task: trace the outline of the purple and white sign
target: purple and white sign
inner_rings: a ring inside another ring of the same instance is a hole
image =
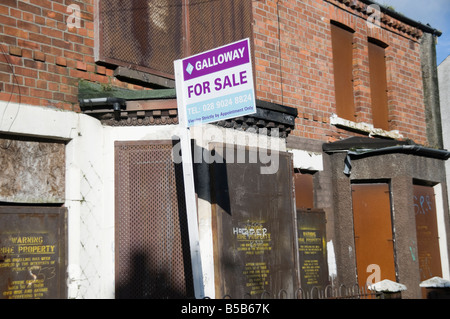
[[[185,109],[187,127],[256,113],[256,109],[249,39],[245,39],[240,41],[186,58],[175,62],[175,67],[181,68],[183,72],[176,72],[177,87],[181,86],[177,93],[181,91],[181,100],[178,105]],[[184,112],[180,108],[179,112]]]

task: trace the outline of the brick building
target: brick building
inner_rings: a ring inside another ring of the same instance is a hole
[[[443,150],[439,110],[432,78],[436,77],[434,42],[441,32],[366,0],[249,1],[223,0],[219,11],[217,1],[191,0],[135,0],[125,4],[109,0],[59,1],[7,0],[0,3],[0,119],[1,165],[6,167],[0,175],[0,217],[13,219],[13,229],[2,228],[5,258],[21,257],[9,234],[24,232],[25,237],[58,246],[58,260],[63,260],[56,284],[41,283],[44,293],[57,290],[59,297],[81,298],[210,296],[215,297],[287,293],[291,299],[302,290],[329,285],[365,285],[368,279],[388,279],[405,285],[404,298],[420,298],[420,282],[435,275],[450,280],[448,258],[448,203],[444,164],[450,154]],[[194,164],[197,229],[187,226],[182,169],[172,159],[180,132],[172,61],[245,38],[251,39],[257,113],[192,129],[194,154],[208,154],[223,161],[211,163],[204,160]],[[275,175],[261,175],[262,159],[239,166],[224,151],[244,147],[247,157],[263,148],[277,152],[279,169]],[[304,233],[324,242],[314,249],[323,256],[305,262],[301,243],[304,215],[317,217],[323,227]],[[33,211],[44,216],[54,215],[63,221],[33,229],[13,217]],[[21,268],[3,267],[0,280],[2,286],[13,272],[19,282],[27,264]],[[26,295],[16,286],[0,287],[3,297]],[[263,236],[250,240],[249,230]],[[34,269],[44,269],[43,258]],[[241,283],[230,285],[229,278],[234,278]],[[245,246],[244,237],[255,246]],[[274,128],[279,134],[268,134]]]

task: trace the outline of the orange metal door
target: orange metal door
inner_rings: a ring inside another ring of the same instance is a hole
[[[391,208],[388,184],[383,183],[379,184],[356,184],[352,186],[355,243],[358,283],[362,287],[386,279],[396,281],[393,240],[391,214]]]
[[[442,272],[440,256],[439,239],[437,225],[436,208],[433,188],[428,186],[414,185],[414,202],[416,221],[417,245],[418,251],[419,265],[421,281],[429,279],[436,276],[442,277]]]

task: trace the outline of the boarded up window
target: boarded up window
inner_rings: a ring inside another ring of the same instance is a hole
[[[56,143],[40,139],[31,140],[16,136],[8,136],[4,138],[0,134],[0,202],[21,203],[65,203],[65,145],[61,142]]]
[[[396,282],[396,279],[391,212],[390,196],[388,184],[381,183],[379,184],[356,184],[352,185],[352,193],[356,259],[357,265],[358,283],[360,287],[365,287],[367,283],[371,284],[386,279]]]
[[[224,163],[213,162],[211,169],[211,192],[214,216],[213,221],[214,225],[213,234],[215,250],[216,295],[217,299],[229,294],[233,298],[264,297],[277,298],[280,292],[283,298],[292,298],[297,288],[297,281],[295,241],[294,206],[292,194],[292,176],[293,172],[291,154],[283,152],[279,154],[279,170],[274,174],[260,174],[260,168],[266,165],[259,163],[239,163],[227,155],[231,154],[220,147],[215,149],[215,154],[224,157]],[[247,150],[245,158],[256,158],[257,150]]]
[[[294,175],[296,205],[296,210],[308,208],[313,208],[314,206],[313,180],[313,174],[303,174],[300,172],[296,172]]]
[[[376,42],[370,40],[368,44],[370,76],[370,80],[371,98],[372,108],[373,124],[376,128],[380,128],[385,130],[389,130],[389,117],[388,110],[387,87],[386,62],[385,59],[385,47],[382,43]]]
[[[116,178],[116,271],[116,297],[121,298],[155,298],[159,299],[176,298],[190,298],[194,296],[184,193],[182,168],[180,164],[174,164],[172,160],[172,141],[141,141],[137,142],[116,142],[115,156]]]
[[[338,116],[348,120],[355,121],[354,91],[353,88],[353,31],[339,24],[331,23],[331,33],[333,57],[334,76],[336,104],[336,111]]]
[[[96,45],[98,49],[97,59],[108,63],[130,67],[160,76],[174,78],[173,61],[184,57],[251,36],[252,9],[250,0],[225,0],[215,1],[193,0],[138,0],[130,1],[100,0],[98,8],[99,26],[97,41]]]

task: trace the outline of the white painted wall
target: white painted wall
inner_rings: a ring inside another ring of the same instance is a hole
[[[68,298],[114,298],[115,277],[114,266],[114,160],[114,141],[170,139],[178,130],[176,126],[132,127],[105,127],[97,120],[87,115],[61,110],[0,101],[0,132],[33,137],[41,137],[66,141],[66,199],[64,204],[68,209]]]
[[[0,133],[17,134],[25,136],[46,138],[66,141],[66,198],[64,204],[68,211],[68,298],[115,298],[114,239],[115,235],[114,228],[115,214],[114,199],[115,195],[114,182],[115,171],[114,164],[114,141],[159,140],[177,138],[183,133],[177,125],[130,127],[114,127],[104,126],[97,120],[87,115],[56,109],[0,101]],[[211,125],[207,125],[200,127],[192,128],[192,137],[196,139],[196,144],[208,150],[211,143],[226,143],[254,147],[268,147],[282,151],[286,151],[284,139],[259,135],[252,133],[226,129]],[[211,210],[210,201],[199,199],[198,206],[200,251],[203,275],[204,295],[215,298]]]
[[[438,75],[439,87],[440,101],[442,129],[444,148],[446,149],[450,149],[450,54],[438,67]],[[444,247],[447,248],[447,243],[440,240],[441,258],[445,258],[447,260],[442,260],[443,272],[443,277],[450,280],[449,263],[447,251],[443,251]],[[448,183],[450,182],[450,160],[445,162],[448,198],[450,202],[450,188]],[[441,215],[438,209],[438,219],[439,235],[441,239],[446,238],[442,233],[443,231],[445,235],[445,229],[442,229],[443,225],[441,225],[443,216],[443,210]],[[439,184],[439,189],[435,189],[437,206],[441,197],[442,199],[442,191]]]

